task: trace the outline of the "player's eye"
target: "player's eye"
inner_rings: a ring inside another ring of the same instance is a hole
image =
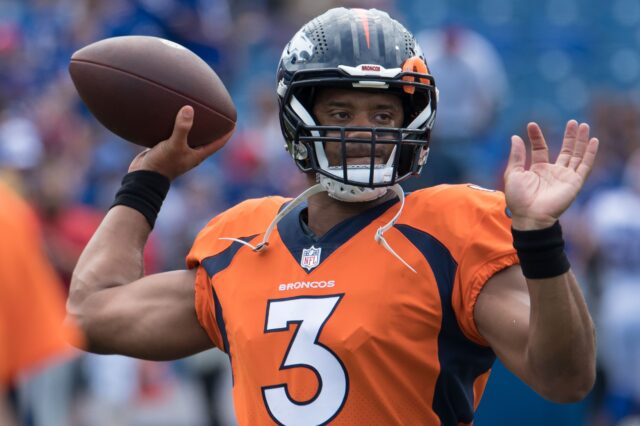
[[[335,111],[330,113],[330,117],[336,120],[340,121],[344,121],[349,119],[349,114],[345,111]]]
[[[374,117],[376,123],[383,124],[383,125],[388,124],[392,124],[394,118],[392,114],[388,113],[377,113]]]

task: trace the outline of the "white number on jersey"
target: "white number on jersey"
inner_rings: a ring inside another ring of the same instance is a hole
[[[323,424],[334,418],[341,409],[346,399],[348,388],[347,372],[339,358],[328,348],[319,343],[318,339],[324,325],[330,317],[341,299],[342,295],[321,297],[302,297],[287,299],[272,300],[268,302],[265,332],[286,331],[293,322],[299,325],[280,369],[304,367],[311,369],[316,375],[319,381],[317,394],[308,401],[295,401],[289,395],[287,384],[263,387],[263,398],[270,414],[278,423],[285,425],[318,425]]]

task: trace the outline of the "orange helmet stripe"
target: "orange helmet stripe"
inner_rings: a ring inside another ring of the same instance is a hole
[[[370,48],[370,35],[368,21],[367,15],[367,11],[364,9],[355,8],[357,9],[353,9],[358,15],[360,17],[363,27],[367,44],[367,47]]]

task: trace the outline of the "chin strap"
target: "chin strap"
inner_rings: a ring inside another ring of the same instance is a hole
[[[320,184],[316,184],[303,192],[277,214],[268,227],[261,242],[255,246],[247,242],[237,238],[221,237],[218,239],[234,241],[250,247],[254,251],[259,252],[267,247],[269,238],[279,221],[300,204],[305,201],[310,197],[325,190]]]
[[[255,252],[259,252],[267,248],[270,236],[280,220],[299,205],[310,197],[327,189],[320,184],[316,184],[306,190],[293,200],[277,214],[268,227],[261,242],[254,246],[248,242],[237,238],[221,237],[218,239],[225,240],[234,241],[249,247]],[[384,237],[383,234],[395,225],[403,210],[405,199],[404,192],[399,184],[388,188],[398,195],[400,202],[400,207],[394,217],[385,225],[377,229],[374,240],[404,264],[408,268],[415,273],[418,272],[413,268],[393,250]]]
[[[392,219],[385,225],[377,229],[376,233],[374,238],[377,243],[381,245],[389,252],[404,264],[408,268],[413,272],[416,273],[418,272],[413,268],[393,250],[384,237],[383,234],[395,225],[401,214],[403,210],[405,199],[404,192],[402,188],[398,183],[393,186],[389,189],[397,194],[400,200],[400,207],[398,211]]]
[[[330,197],[337,200],[345,202],[367,202],[375,200],[385,195],[389,187],[381,187],[373,188],[361,187],[345,184],[323,175],[318,174],[317,179],[320,184],[324,187]]]

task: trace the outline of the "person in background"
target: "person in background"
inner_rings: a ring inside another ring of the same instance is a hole
[[[640,148],[631,155],[624,169],[623,186],[597,193],[584,208],[585,239],[591,270],[595,271],[597,294],[596,321],[599,331],[599,347],[606,384],[603,409],[606,424],[616,425],[623,419],[640,421],[640,311],[638,303],[640,298],[640,197]]]
[[[36,217],[31,209],[22,199],[0,181],[0,391],[5,420],[16,415],[8,402],[6,393],[13,388],[20,377],[41,370],[76,354],[69,342],[82,346],[82,338],[77,329],[71,324],[63,324],[64,316],[64,297],[60,283],[41,246],[42,242]],[[39,419],[39,424],[45,424],[45,419]]]
[[[507,99],[509,86],[505,64],[496,47],[484,35],[461,25],[450,24],[440,29],[423,30],[416,34],[416,39],[428,51],[430,71],[437,77],[437,85],[442,94],[438,104],[438,126],[434,128],[433,139],[440,149],[434,151],[433,172],[408,181],[404,188],[413,190],[439,183],[454,183],[471,182],[486,185],[495,183],[495,167],[502,164],[503,152],[491,131]],[[434,174],[439,180],[435,181]]]

